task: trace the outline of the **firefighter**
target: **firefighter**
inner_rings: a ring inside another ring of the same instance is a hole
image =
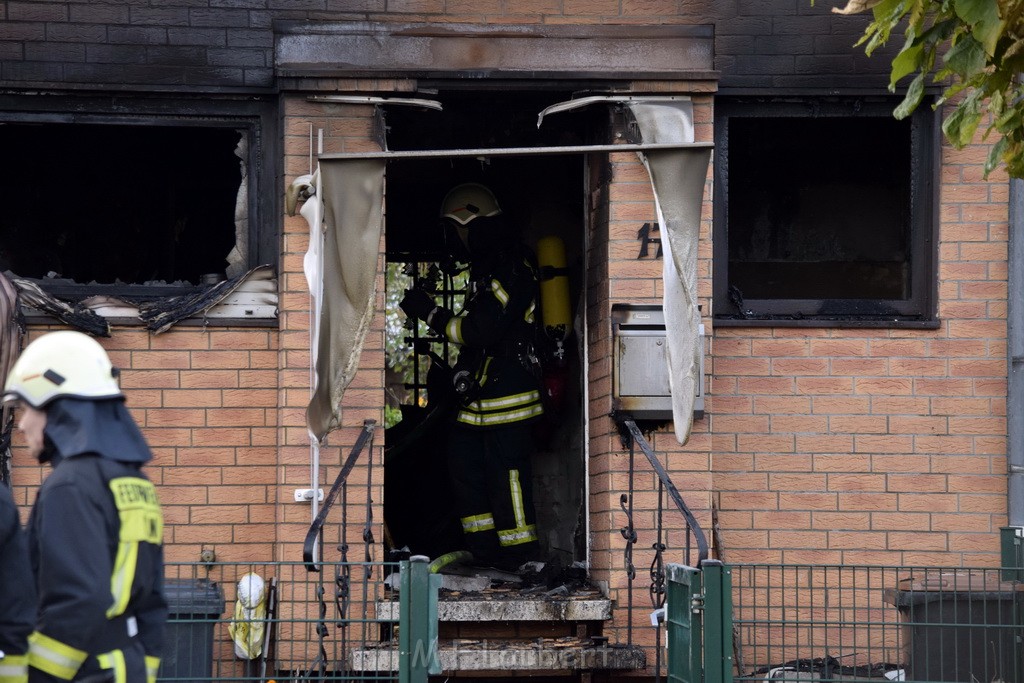
[[[530,462],[533,449],[532,424],[543,412],[533,345],[538,284],[533,256],[506,219],[493,193],[485,186],[471,182],[454,187],[443,200],[441,214],[444,220],[450,221],[464,239],[471,260],[469,293],[459,313],[437,305],[432,295],[419,289],[408,290],[399,306],[407,315],[425,321],[434,332],[461,346],[452,381],[458,396],[454,422],[447,439],[447,464],[466,545],[476,564],[514,571],[537,556],[539,544],[534,514]]]
[[[5,485],[0,484],[0,683],[23,683],[27,682],[28,658],[28,638],[34,627],[36,614],[36,595],[29,562],[26,541],[21,526],[16,506],[10,492]]]
[[[113,368],[105,351],[94,339],[73,330],[45,334],[28,345],[15,364],[4,387],[4,400],[18,400],[24,412],[17,423],[30,451],[41,463],[50,462],[53,468],[39,489],[29,520],[29,554],[38,592],[38,613],[35,629],[29,639],[29,681],[110,681],[114,683],[151,683],[156,680],[168,609],[163,594],[163,517],[154,487],[140,469],[152,454],[128,411]]]

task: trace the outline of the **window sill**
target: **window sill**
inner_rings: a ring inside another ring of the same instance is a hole
[[[233,327],[274,328],[278,326],[279,320],[277,316],[269,317],[207,317],[197,316],[190,318],[183,319],[175,323],[175,327]],[[32,309],[23,310],[26,323],[32,325],[66,325],[66,323],[53,316],[43,312]],[[111,327],[135,327],[146,328],[146,323],[138,317],[124,316],[102,316]]]
[[[242,275],[206,286],[175,288],[181,295],[160,297],[166,288],[154,288],[146,293],[152,295],[146,301],[134,300],[108,295],[96,295],[80,301],[77,296],[66,301],[43,289],[37,281],[16,278],[12,280],[18,291],[23,315],[31,322],[59,321],[92,334],[107,336],[111,325],[144,327],[158,335],[175,325],[276,327],[279,321],[277,282],[272,266],[259,266]],[[58,289],[66,283],[57,283]]]
[[[912,329],[938,329],[941,325],[941,321],[937,319],[924,320],[920,319],[876,318],[823,317],[819,318],[806,317],[798,318],[780,316],[757,318],[715,317],[712,322],[716,328],[763,327],[842,328]]]

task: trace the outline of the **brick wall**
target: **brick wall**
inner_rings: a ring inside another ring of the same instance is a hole
[[[345,394],[340,414],[340,428],[330,434],[320,452],[320,486],[327,492],[367,419],[377,422],[372,455],[363,454],[347,480],[351,506],[343,512],[340,502],[324,532],[324,559],[340,560],[337,547],[342,541],[341,520],[345,520],[344,539],[353,549],[347,559],[362,562],[362,535],[367,516],[366,498],[373,500],[374,539],[382,543],[383,455],[384,317],[379,315],[374,320],[366,338],[357,373]],[[309,226],[300,215],[285,218],[282,267],[283,301],[281,318],[282,350],[281,439],[282,491],[287,495],[295,489],[310,487],[311,448],[304,413],[310,397],[310,298],[301,263],[309,245]],[[323,130],[323,153],[335,153],[377,150],[372,140],[373,106],[312,103],[300,95],[283,99],[284,129],[285,185],[309,171],[311,125],[314,165],[318,132]],[[301,557],[301,545],[312,517],[309,504],[291,502],[279,507],[279,559],[296,560]],[[378,273],[377,310],[383,310],[384,300],[382,234]],[[376,560],[383,560],[383,549],[376,547]]]
[[[157,336],[137,327],[114,327],[110,338],[99,340],[122,371],[121,380],[128,406],[153,450],[154,459],[145,469],[157,485],[166,517],[167,560],[172,561],[197,561],[202,548],[214,549],[219,559],[227,561],[264,560],[272,554],[278,533],[275,516],[279,492],[277,481],[278,385],[278,332],[272,329],[201,328],[180,326]],[[28,506],[35,498],[35,488],[45,474],[21,447],[14,449],[12,475],[16,500]],[[27,342],[47,329],[34,326]]]
[[[612,407],[611,392],[612,351],[610,309],[615,304],[661,304],[663,260],[655,258],[654,247],[647,258],[638,258],[637,228],[645,222],[656,223],[657,219],[650,178],[635,153],[610,154],[610,183],[604,188],[607,205],[607,244],[602,223],[596,223],[590,263],[591,292],[588,301],[588,338],[590,358],[590,511],[593,577],[605,586],[619,608],[606,630],[615,640],[646,646],[649,665],[655,661],[655,633],[650,627],[649,575],[654,556],[652,545],[657,542],[666,544],[665,562],[684,561],[685,521],[665,495],[659,500],[656,474],[639,449],[635,449],[632,505],[637,541],[632,550],[632,562],[638,575],[632,583],[632,614],[625,608],[630,602],[630,580],[623,570],[627,543],[620,530],[628,523],[620,503],[621,495],[630,493],[630,462],[610,415]],[[712,440],[709,417],[695,422],[688,444],[680,447],[669,427],[647,436],[684,499],[710,536],[712,477],[710,467]],[[705,312],[709,310],[711,283],[711,219],[709,182],[705,191],[698,256],[698,299]],[[698,94],[694,96],[695,140],[712,140],[712,97]],[[664,536],[657,537],[659,503],[663,513]]]
[[[981,174],[988,147],[979,142],[961,151],[943,146],[939,254],[939,315],[942,321],[939,330],[767,329],[716,329],[710,368],[708,405],[714,421],[713,483],[727,558],[734,561],[975,566],[999,564],[999,527],[1006,524],[1006,331],[1007,181],[1001,172],[984,181]]]
[[[716,36],[716,69],[721,72],[723,90],[871,88],[883,88],[887,82],[889,48],[880,49],[872,60],[852,48],[867,22],[868,16],[845,17],[829,13],[835,3],[792,0],[687,3],[674,0],[659,2],[622,2],[607,0],[517,0],[481,2],[430,0],[310,0],[254,0],[226,3],[215,0],[163,0],[157,7],[145,0],[112,3],[88,0],[40,3],[24,1],[0,3],[0,86],[15,87],[100,88],[104,90],[267,91],[274,87],[274,47],[273,24],[274,20],[491,23],[610,24],[714,24]]]

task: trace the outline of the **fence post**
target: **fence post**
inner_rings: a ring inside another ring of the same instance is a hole
[[[412,556],[409,561],[400,562],[401,589],[399,599],[399,683],[426,683],[429,673],[440,673],[440,667],[437,658],[437,592],[439,581],[429,573],[429,558],[422,556]]]
[[[701,574],[696,568],[681,564],[671,563],[666,565],[667,584],[666,589],[666,631],[668,666],[668,682],[673,683],[701,683],[703,678],[702,665],[702,642],[699,615],[699,597],[701,589]],[[663,646],[658,642],[657,647]]]
[[[701,563],[703,595],[703,635],[704,649],[703,656],[705,676],[704,683],[733,683],[734,643],[733,638],[731,569],[718,560],[706,560]]]
[[[1001,565],[1003,569],[1001,577],[1003,581],[1024,581],[1024,527],[1017,527],[1001,527]]]

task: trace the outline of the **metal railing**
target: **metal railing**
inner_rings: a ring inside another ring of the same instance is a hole
[[[372,457],[373,443],[376,426],[376,420],[366,419],[360,434],[340,470],[320,509],[308,529],[303,546],[303,561],[310,572],[319,572],[320,568],[317,559],[317,551],[322,539],[323,527],[327,517],[338,500],[340,493],[343,513],[347,507],[347,478],[364,450],[369,450]],[[372,528],[373,521],[372,512],[372,502],[368,495],[366,500],[367,512],[363,532],[363,539],[366,550],[365,557],[368,562],[370,557],[369,546],[374,543]],[[347,515],[343,514],[342,518],[341,533],[342,542],[338,549],[341,554],[341,562],[346,563],[348,559],[347,554],[349,548],[347,542]],[[367,478],[368,484],[372,481],[372,469]],[[372,458],[369,461],[372,468]]]
[[[725,565],[732,594],[722,596],[722,610],[729,610],[735,643],[717,659],[705,657],[707,682],[737,680],[863,681],[962,681],[966,683],[1024,683],[1024,582],[1003,579],[1005,569],[990,569],[865,566],[767,565]],[[704,586],[704,603],[713,584]]]
[[[303,680],[400,681],[424,680],[436,651],[436,598],[431,602],[426,562],[404,561],[396,563],[321,563],[322,572],[309,572],[303,562],[239,563],[169,563],[165,566],[166,590],[169,606],[168,635],[159,677],[160,681],[298,681]],[[258,612],[239,610],[239,581],[249,582],[249,574],[258,575],[267,588],[265,610]],[[328,594],[324,587],[324,576],[353,576],[346,596]],[[259,646],[247,651],[236,643],[254,632]]]
[[[372,451],[376,421],[367,419],[304,539],[302,562],[232,563],[219,562],[169,563],[164,567],[169,610],[168,639],[158,679],[195,682],[211,680],[262,681],[338,680],[395,681],[402,683],[425,683],[428,671],[437,671],[436,581],[430,580],[426,557],[388,562],[373,562],[372,503],[369,493],[363,502],[367,508],[362,531],[364,562],[349,562],[347,480],[364,451]],[[337,562],[323,558],[323,524],[337,502],[342,507]],[[372,457],[365,476],[366,486],[372,486]],[[259,610],[253,605],[253,594],[264,597]]]
[[[649,571],[651,581],[648,591],[654,615],[653,622],[656,632],[656,642],[661,642],[662,636],[661,632],[666,598],[667,578],[665,554],[669,549],[664,516],[666,496],[683,520],[684,541],[680,549],[684,564],[691,566],[697,566],[708,558],[709,550],[706,535],[679,492],[665,468],[661,463],[647,440],[631,417],[618,417],[617,421],[625,444],[629,449],[629,492],[620,495],[620,506],[626,517],[626,523],[620,532],[626,541],[624,563],[628,578],[627,599],[628,612],[632,616],[634,604],[633,585],[637,573],[633,560],[633,547],[639,540],[634,523],[634,496],[635,450],[638,446],[657,476],[657,505],[655,517],[655,539],[651,547],[655,551]],[[655,652],[655,672],[659,680],[662,674],[662,652],[659,646]],[[627,644],[633,645],[633,621],[631,617],[627,622]]]

